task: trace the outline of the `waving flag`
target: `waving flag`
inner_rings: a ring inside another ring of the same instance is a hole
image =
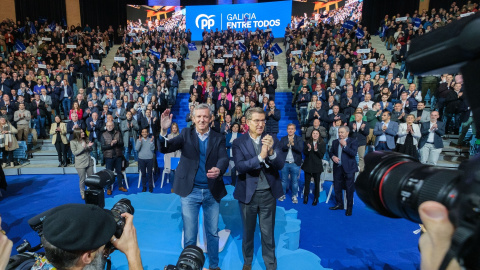
[[[251,54],[252,59],[258,60],[259,57],[257,57],[259,56],[252,53]]]
[[[264,48],[267,49],[270,45],[271,42],[269,38],[265,44],[264,43]]]
[[[243,43],[239,42],[238,44],[241,51],[242,50],[244,53],[246,51],[246,47]]]
[[[30,34],[32,34],[32,35],[37,33],[36,29],[33,23],[31,25]]]
[[[56,25],[54,21],[52,21],[52,22],[49,26],[49,27],[52,32],[55,31],[56,27]]]
[[[15,49],[19,51],[20,52],[24,51],[25,49],[26,51],[26,46],[19,40],[17,38],[15,45]]]
[[[354,28],[355,24],[354,22],[349,20],[350,21],[347,21],[341,26],[347,29],[352,30]]]
[[[279,43],[275,43],[272,47],[271,50],[275,53],[273,54],[278,55],[282,53],[283,52],[278,44]]]
[[[193,43],[188,43],[188,49],[191,51],[196,51],[197,49],[196,45]]]
[[[365,36],[364,32],[361,28],[357,28],[356,33],[356,37],[360,39],[364,37]]]
[[[160,53],[158,52],[156,52],[150,49],[150,53],[159,59],[161,58]]]
[[[24,27],[18,28],[18,32],[23,33],[24,33],[25,29],[25,25]]]
[[[418,28],[421,24],[421,19],[419,18],[415,18],[414,21],[414,26]]]
[[[304,25],[304,23],[305,19],[302,19],[297,26],[297,30],[298,29],[302,26]]]

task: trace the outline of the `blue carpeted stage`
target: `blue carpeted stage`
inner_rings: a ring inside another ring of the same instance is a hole
[[[418,237],[412,233],[419,226],[408,221],[384,218],[370,210],[356,197],[353,216],[347,218],[342,211],[329,211],[328,207],[334,205],[332,201],[325,205],[325,192],[329,190],[330,182],[324,184],[323,202],[315,207],[311,205],[312,197],[308,205],[291,203],[291,198],[288,194],[286,200],[277,204],[276,230],[275,234],[279,269],[417,269],[419,265],[419,255],[417,247]],[[161,269],[168,264],[175,264],[181,251],[181,230],[182,226],[179,197],[169,193],[171,188],[170,183],[161,188],[159,179],[153,194],[140,192],[134,183],[138,180],[138,175],[128,175],[131,188],[127,194],[114,191],[113,196],[107,196],[107,209],[122,197],[129,198],[136,209],[134,224],[136,226],[145,269]],[[28,227],[27,220],[37,214],[58,205],[69,203],[82,203],[78,189],[78,175],[26,175],[6,177],[10,187],[0,200],[0,211],[3,221],[3,227],[16,246],[25,238],[35,246],[39,241],[38,236]],[[224,251],[220,253],[222,269],[241,269],[243,260],[241,252],[241,224],[237,202],[229,194],[222,202],[219,228],[232,230]],[[256,237],[254,269],[264,269],[261,253],[259,234]],[[114,269],[128,269],[124,255],[117,252],[112,256]],[[299,243],[297,232],[300,228]],[[228,183],[230,177],[224,177]]]

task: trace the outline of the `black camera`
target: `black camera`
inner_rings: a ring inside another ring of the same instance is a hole
[[[194,245],[190,245],[185,248],[181,253],[179,257],[178,261],[176,265],[169,265],[165,266],[164,270],[200,270],[203,268],[205,261],[205,257],[202,249]]]
[[[376,151],[365,155],[365,170],[359,174],[355,184],[358,196],[370,207],[386,217],[402,217],[417,223],[421,223],[418,211],[418,207],[425,201],[436,201],[442,203],[449,211],[449,217],[456,229],[452,241],[451,250],[460,263],[470,269],[477,269],[480,264],[480,219],[480,176],[478,169],[480,165],[480,158],[475,158],[461,165],[458,170],[444,169],[419,163],[415,158],[394,152]]]
[[[85,202],[88,204],[93,204],[98,206],[101,208],[105,208],[104,190],[105,188],[114,184],[115,180],[115,175],[113,171],[106,169],[103,170],[95,174],[90,176],[85,179],[85,184],[88,188],[85,192]]]

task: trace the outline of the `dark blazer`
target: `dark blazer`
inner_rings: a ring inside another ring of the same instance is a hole
[[[72,98],[74,93],[71,86],[67,86],[67,93],[68,97]],[[65,88],[63,87],[59,88],[61,89],[60,96],[59,95],[60,100],[61,100],[65,99],[64,95],[65,91]]]
[[[141,117],[139,123],[140,121],[140,133],[141,131],[141,130],[145,129],[145,128],[149,130],[151,124],[152,131],[153,134],[157,134],[157,126],[156,122],[153,121],[153,116],[151,119],[151,123],[150,125],[147,118],[145,117]],[[158,123],[158,118],[157,121]]]
[[[93,141],[94,137],[93,138],[93,134],[95,131],[97,140],[101,140],[101,137],[104,130],[104,121],[97,119],[96,123],[93,126],[93,128],[90,124],[90,122],[93,122],[92,118],[90,116],[86,121],[87,130],[89,131],[89,141]]]
[[[399,124],[398,123],[391,120],[388,124],[388,128],[385,131],[387,145],[389,149],[395,149],[396,145],[395,138],[396,134],[397,136]],[[377,146],[379,142],[379,137],[384,134],[383,129],[383,123],[380,121],[378,121],[375,126],[373,133],[376,137],[377,135],[375,142],[375,146]]]
[[[329,118],[325,109],[316,110],[315,108],[309,111],[308,120],[309,126],[313,126],[313,122],[315,119],[319,119],[322,126],[327,127],[328,127],[328,124],[327,124],[329,120],[328,120]],[[319,116],[318,118],[315,114],[315,112],[317,112]]]
[[[234,198],[243,203],[248,204],[256,190],[260,171],[263,171],[271,189],[272,195],[277,199],[284,195],[283,190],[282,183],[279,172],[283,167],[285,163],[285,156],[278,146],[279,144],[277,137],[273,136],[275,142],[273,147],[277,155],[276,159],[270,160],[268,156],[265,160],[265,162],[269,167],[267,168],[264,164],[260,162],[254,148],[252,140],[248,134],[237,139],[232,143],[233,157],[238,172],[237,183],[234,193]]]
[[[442,139],[442,137],[445,133],[445,125],[443,122],[437,121],[437,125],[438,127],[434,134],[434,144],[435,148],[442,148],[444,147]],[[419,142],[419,149],[423,147],[427,141],[428,139],[431,122],[422,122],[421,125],[420,131],[422,135],[422,136]]]
[[[353,138],[357,140],[359,146],[363,146],[366,145],[367,140],[366,137],[368,137],[370,130],[368,122],[362,121],[362,124],[365,124],[365,128],[363,130],[359,129],[358,133],[353,127],[353,124],[357,122],[353,121],[349,123],[350,134],[349,132],[351,138]]]
[[[302,168],[305,172],[310,173],[322,173],[323,171],[322,159],[326,151],[326,146],[325,141],[321,138],[320,138],[317,143],[317,151],[314,151],[313,141],[311,140],[307,141],[304,146],[303,150],[304,156],[305,154],[305,159],[303,163]],[[309,144],[311,145],[311,149],[309,152],[308,145]]]
[[[32,119],[37,117],[37,103],[34,99],[34,101],[30,103],[29,109],[31,114]],[[47,111],[44,102],[40,100],[38,106],[38,107],[40,114],[41,117],[45,117],[47,115]],[[13,111],[15,110],[10,109],[8,114],[13,114]],[[12,104],[11,106],[13,106]]]
[[[354,138],[349,138],[346,140],[347,144],[342,150],[342,156],[340,157],[341,163],[340,167],[337,163],[334,163],[334,168],[341,167],[345,173],[354,173],[358,171],[358,166],[356,161],[356,157],[358,149],[358,142]],[[333,141],[329,151],[330,159],[334,156],[338,156],[339,139],[337,139]]]
[[[163,137],[159,135],[159,141],[160,151],[165,154],[181,150],[181,157],[175,175],[175,180],[173,186],[174,192],[181,197],[185,197],[190,194],[193,189],[196,172],[198,168],[200,160],[200,154],[198,138],[195,128],[183,128],[180,135],[173,138],[165,142]],[[214,167],[220,168],[220,175],[215,179],[208,179],[208,183],[209,189],[215,199],[219,201],[227,194],[223,180],[223,175],[228,167],[229,160],[227,155],[224,136],[210,129],[207,148],[205,169],[207,171]]]
[[[279,122],[281,118],[281,113],[279,109],[275,108],[274,111],[273,115],[269,115],[270,111],[270,109],[269,109],[265,112],[266,114],[266,126],[265,128],[267,133],[270,134],[275,134],[279,132]]]
[[[72,140],[73,132],[73,128],[74,124],[73,121],[69,121],[67,124],[67,128],[68,140],[70,141]],[[84,121],[79,119],[77,122],[78,126],[83,130],[87,129]]]
[[[294,159],[294,161],[297,166],[301,166],[302,162],[302,152],[304,147],[302,146],[304,145],[303,140],[300,136],[294,135],[294,144],[292,148],[291,148]],[[282,137],[279,143],[279,147],[283,152],[286,158],[287,155],[289,150],[288,143],[288,135],[283,137]]]

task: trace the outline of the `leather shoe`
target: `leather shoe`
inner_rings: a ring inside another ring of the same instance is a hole
[[[347,209],[345,215],[347,216],[351,216],[352,214],[352,209]]]
[[[111,190],[107,190],[107,195],[112,195],[112,191]]]
[[[58,167],[62,167],[64,165],[60,162],[58,166]]]
[[[123,187],[121,187],[120,186],[119,191],[125,192],[129,191]]]
[[[307,204],[308,202],[308,197],[304,197],[303,204]]]
[[[243,266],[242,270],[251,270],[252,269],[251,265],[243,265]]]
[[[337,205],[332,207],[328,208],[331,210],[342,210],[345,208],[341,205]]]
[[[316,206],[318,203],[318,198],[314,198],[314,200],[312,204],[314,206]]]
[[[152,193],[153,193],[153,188],[149,188],[149,192]]]
[[[146,192],[147,190],[146,186],[145,188],[144,186],[142,192]]]

